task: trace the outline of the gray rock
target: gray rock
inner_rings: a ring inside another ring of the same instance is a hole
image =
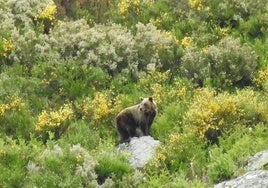
[[[267,163],[268,165],[268,150],[264,150],[264,151],[259,152],[249,159],[248,162],[247,166],[244,168],[248,171],[259,170],[263,168]]]
[[[130,153],[130,157],[129,161],[131,166],[135,168],[142,168],[153,156],[154,152],[154,148],[158,146],[160,142],[152,137],[150,136],[143,136],[141,137],[135,137],[130,139],[132,140],[128,143],[124,143],[119,145],[118,148],[119,151],[127,151]]]
[[[268,188],[268,171],[264,170],[258,170],[256,171],[250,171],[242,176],[239,177],[235,179],[229,181],[225,181],[218,184],[213,187],[216,188]]]

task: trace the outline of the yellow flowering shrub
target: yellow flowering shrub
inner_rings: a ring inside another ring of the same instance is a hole
[[[240,119],[243,115],[243,111],[239,108],[238,104],[239,100],[238,98],[234,97],[227,93],[223,93],[217,96],[215,91],[207,88],[197,90],[192,103],[189,108],[188,112],[186,114],[185,118],[188,123],[192,128],[194,133],[203,138],[206,131],[210,129],[217,130],[221,128],[230,124],[234,125],[238,123]]]
[[[51,21],[55,20],[55,15],[57,11],[57,8],[54,2],[52,0],[45,8],[44,10],[37,15],[35,17],[36,20],[46,20],[46,19]]]
[[[257,93],[252,90],[245,90],[239,91],[235,94],[230,94],[225,92],[218,94],[213,90],[208,88],[204,88],[196,91],[193,101],[190,105],[188,110],[184,118],[187,126],[190,126],[195,135],[197,135],[202,138],[204,138],[205,134],[209,129],[216,130],[224,130],[229,131],[236,128],[236,125],[247,125],[251,126],[258,123],[262,122],[266,123],[268,119],[268,106],[266,101],[259,97]]]
[[[195,9],[199,10],[203,9],[202,0],[189,0],[189,3],[190,7]]]
[[[121,0],[120,2],[119,0],[118,6],[118,10],[119,14],[123,14],[128,11],[128,10],[130,6],[130,4],[128,0]]]
[[[34,17],[34,20],[41,23],[43,26],[43,32],[47,34],[49,33],[51,28],[57,23],[57,21],[55,17],[57,12],[57,7],[54,2],[55,1],[50,1],[52,2],[48,3],[46,7],[38,14]]]
[[[170,71],[162,72],[158,72],[156,71],[151,74],[149,74],[141,78],[140,81],[142,89],[143,90],[149,89],[148,93],[152,93],[152,95],[158,106],[163,106],[161,105],[167,104],[171,102],[175,102],[180,100],[187,96],[187,94],[190,90],[190,86],[182,80],[178,79],[174,79],[173,87],[169,87],[170,85],[168,84],[170,79]]]
[[[96,93],[94,98],[92,102],[92,106],[94,107],[93,118],[93,120],[98,120],[105,116],[107,116],[110,112],[111,101],[110,100],[106,94],[101,92],[97,92],[99,93]]]
[[[118,13],[121,15],[123,15],[132,11],[136,14],[138,14],[141,8],[141,6],[147,6],[147,7],[151,5],[152,5],[153,1],[154,0],[120,0],[117,5],[118,7]]]
[[[0,40],[0,57],[7,57],[7,55],[15,49],[15,47],[12,41],[5,38],[3,38],[1,42]]]
[[[7,112],[13,110],[21,111],[22,109],[25,105],[21,100],[22,99],[16,96],[14,96],[13,98],[12,96],[12,101],[10,103],[0,104],[0,116],[2,116]]]
[[[235,96],[239,102],[239,107],[243,110],[244,114],[244,115],[240,120],[240,122],[242,122],[246,125],[251,126],[255,125],[259,123],[267,123],[268,121],[268,103],[266,99],[267,96],[261,96],[258,92],[248,89],[246,90],[242,90],[237,92],[236,96]]]
[[[62,126],[66,121],[71,119],[73,116],[73,112],[72,108],[70,104],[65,104],[58,110],[45,110],[43,111],[38,115],[37,122],[35,125],[35,130],[38,131],[45,129],[46,130],[48,129]]]
[[[267,91],[268,91],[268,65],[267,67],[261,70],[259,70],[257,76],[255,76],[255,79],[254,77],[253,81],[256,85],[257,86],[262,88]]]
[[[228,28],[220,28],[220,35],[224,37],[227,36],[229,31]]]
[[[96,92],[92,100],[88,97],[83,99],[82,101],[78,102],[75,104],[78,109],[81,113],[82,117],[82,119],[90,119],[96,122],[104,118],[108,118],[106,117],[111,114],[113,110],[112,109],[112,102],[108,95],[108,93],[102,92]]]
[[[190,37],[184,37],[181,42],[181,45],[186,48],[189,47],[193,46],[193,39]]]

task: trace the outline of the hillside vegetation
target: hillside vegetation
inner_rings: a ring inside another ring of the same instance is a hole
[[[267,0],[91,0],[0,0],[0,172],[0,187],[175,187],[210,187],[214,184],[243,174],[248,157],[268,147],[268,4]],[[124,108],[138,103],[141,96],[145,97],[152,96],[158,105],[159,112],[152,126],[153,137],[162,143],[156,150],[155,157],[142,169],[133,169],[128,162],[128,154],[117,152],[118,137],[115,127],[115,116]]]

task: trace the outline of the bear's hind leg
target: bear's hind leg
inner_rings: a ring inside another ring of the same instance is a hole
[[[118,127],[118,131],[120,138],[120,143],[129,142],[130,141],[130,137],[128,131],[125,129],[119,126]]]
[[[129,134],[131,138],[134,137],[139,137],[138,133],[137,135],[136,127],[134,126],[129,126],[128,131]]]

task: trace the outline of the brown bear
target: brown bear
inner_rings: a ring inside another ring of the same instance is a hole
[[[152,97],[148,97],[150,98],[141,98],[141,103],[130,107],[126,108],[119,113],[116,118],[117,130],[119,134],[120,138],[120,143],[127,142],[129,142],[131,137],[143,136],[147,136],[150,135],[150,129],[154,119],[157,113],[157,106]],[[140,134],[137,134],[137,128],[139,128],[141,132]]]

